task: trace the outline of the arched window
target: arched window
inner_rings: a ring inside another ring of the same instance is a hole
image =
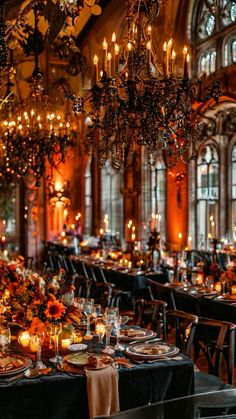
[[[86,163],[84,179],[85,185],[85,215],[84,232],[85,236],[89,236],[91,235],[92,217],[92,198],[91,177],[91,157]]]
[[[233,240],[236,241],[236,143],[233,147],[232,151],[231,160],[231,178],[232,180],[231,185],[231,189],[232,209],[232,230]]]
[[[162,156],[159,156],[156,160],[155,164],[150,166],[147,160],[146,153],[143,158],[142,173],[142,238],[145,242],[147,240],[147,236],[154,227],[160,231],[162,240],[165,240],[166,236],[166,217],[165,219],[166,211],[166,167]],[[154,216],[156,220],[152,220],[152,216]]]
[[[102,193],[101,200],[102,228],[105,228],[107,230],[107,234],[117,238],[117,239],[122,238],[123,226],[123,201],[121,193],[122,185],[122,177],[121,173],[112,168],[109,161],[107,161],[104,168],[102,168],[101,177],[102,187],[101,189]],[[106,222],[104,223],[105,218]]]
[[[208,248],[209,242],[212,238],[218,236],[218,210],[219,188],[219,162],[217,150],[214,145],[207,145],[200,151],[197,163],[197,233],[198,231],[197,242],[198,248]]]
[[[207,75],[211,74],[217,70],[216,66],[220,67],[230,65],[236,61],[236,55],[234,42],[235,36],[236,8],[236,1],[226,0],[199,0],[199,2],[194,2],[191,26],[193,28],[191,35],[193,44],[197,47],[198,55],[198,69],[199,73],[205,72]],[[216,56],[219,54],[220,59],[216,61]]]

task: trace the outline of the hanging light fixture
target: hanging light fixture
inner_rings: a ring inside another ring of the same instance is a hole
[[[34,37],[34,68],[29,96],[23,103],[17,104],[11,95],[4,108],[1,116],[2,121],[0,125],[0,141],[1,145],[0,156],[0,182],[4,183],[18,182],[27,174],[33,174],[36,181],[36,186],[39,186],[41,177],[46,174],[46,167],[47,162],[51,168],[56,167],[61,163],[65,161],[66,154],[68,146],[73,144],[72,138],[73,132],[68,119],[65,115],[52,111],[53,107],[44,91],[42,73],[39,69],[37,40],[38,38],[38,15],[37,6],[34,9],[35,22]],[[10,89],[12,85],[11,81],[8,79],[6,96],[9,96]]]
[[[51,206],[54,207],[61,205],[65,208],[69,208],[71,200],[70,193],[70,183],[69,181],[65,181],[62,187],[57,185],[54,181],[50,181],[48,184],[48,199]]]
[[[194,103],[213,98],[217,101],[220,94],[218,82],[212,85],[203,98],[201,90],[201,82],[189,78],[190,56],[184,46],[180,67],[177,55],[174,49],[172,39],[164,43],[161,53],[162,57],[159,63],[153,44],[151,23],[159,12],[158,0],[126,0],[128,8],[127,15],[124,22],[127,26],[126,37],[119,43],[114,32],[109,42],[104,38],[102,49],[102,57],[94,55],[94,85],[88,98],[91,109],[89,114],[88,135],[88,146],[100,166],[104,165],[108,158],[114,167],[118,169],[128,163],[135,149],[140,146],[145,146],[148,154],[150,164],[154,162],[156,153],[163,149],[167,165],[174,166],[180,158],[186,162],[196,156],[196,143],[199,137],[199,131],[194,108]],[[75,111],[81,111],[82,102],[76,97],[72,97]]]

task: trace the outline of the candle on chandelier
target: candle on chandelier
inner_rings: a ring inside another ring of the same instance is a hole
[[[173,75],[175,72],[175,66],[176,52],[173,50],[171,54],[171,74]]]
[[[150,72],[151,68],[151,43],[150,39],[147,43],[146,48],[147,46],[147,51],[148,55],[147,53],[148,58],[147,63],[148,61],[148,72]]]
[[[104,38],[103,45],[103,72],[107,71],[107,43],[106,38]]]
[[[168,43],[164,42],[163,47],[163,71],[165,75],[166,73],[166,64],[167,48],[167,44]]]
[[[118,73],[119,67],[119,45],[116,43],[114,47],[115,53],[115,73]]]
[[[167,77],[169,77],[170,71],[170,65],[171,51],[173,42],[171,38],[168,42],[167,47],[166,64],[166,71]]]
[[[96,55],[94,55],[94,61],[93,59],[94,67],[94,84],[97,84],[98,82],[98,56]]]
[[[107,61],[108,73],[108,77],[111,77],[111,64],[112,56],[110,52],[109,52],[107,56]]]
[[[135,242],[136,237],[135,230],[135,226],[132,226],[132,230],[131,239],[132,242]]]
[[[188,51],[186,46],[184,46],[183,51],[183,77],[186,78],[187,76],[187,53]]]
[[[116,36],[115,32],[113,32],[111,40],[111,42],[113,46],[113,55],[112,53],[113,57],[112,62],[113,74],[117,73],[116,72],[116,65],[115,52],[116,40]]]

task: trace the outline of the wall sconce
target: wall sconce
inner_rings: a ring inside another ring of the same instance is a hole
[[[69,207],[71,202],[70,193],[70,183],[69,181],[65,181],[63,186],[59,188],[59,185],[55,184],[54,181],[48,184],[48,197],[50,205],[53,207],[62,205],[64,207]]]

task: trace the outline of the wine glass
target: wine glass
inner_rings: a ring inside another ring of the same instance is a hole
[[[87,328],[85,336],[89,336],[91,335],[90,328],[90,317],[92,314],[93,313],[94,299],[88,298],[87,297],[84,301],[83,306],[83,311],[87,319]]]
[[[54,342],[55,348],[55,357],[51,358],[50,359],[51,362],[55,363],[59,363],[62,359],[61,355],[60,357],[59,354],[59,337],[62,331],[62,324],[59,322],[55,322],[50,324],[50,334],[51,338]]]
[[[122,316],[118,316],[115,320],[114,327],[114,332],[116,336],[116,344],[114,348],[116,350],[123,351],[125,349],[124,346],[120,345],[119,340],[120,336],[120,332],[123,319]]]
[[[2,325],[4,324],[0,325],[0,340],[1,352],[1,356],[5,356],[6,349],[10,343],[11,341],[11,333],[10,328],[6,325]]]
[[[46,365],[42,362],[41,355],[42,346],[45,338],[45,332],[42,330],[36,332],[35,333],[30,335],[30,343],[29,341],[30,348],[32,348],[36,350],[37,352],[36,366],[38,369],[42,369],[46,368]]]

